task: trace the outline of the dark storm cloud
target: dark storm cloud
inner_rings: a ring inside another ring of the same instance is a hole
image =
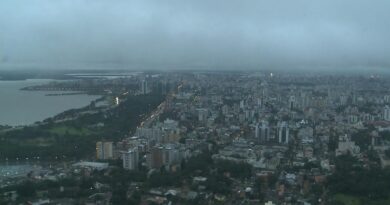
[[[235,1],[231,0],[161,1],[140,0],[134,1],[80,0],[0,0],[0,59],[3,65],[23,63],[70,65],[83,64],[117,64],[121,65],[169,68],[171,66],[184,67],[281,67],[285,68],[302,67],[344,67],[365,66],[388,67],[390,59],[390,1],[386,0],[367,1],[357,0],[329,0],[325,1],[307,0],[272,0]]]

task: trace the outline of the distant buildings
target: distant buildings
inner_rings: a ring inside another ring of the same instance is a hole
[[[94,162],[90,162],[82,161],[84,162],[79,162],[72,165],[74,167],[87,168],[95,170],[103,170],[108,168],[109,164],[107,163]]]
[[[159,169],[164,166],[169,166],[177,164],[179,164],[181,161],[185,156],[185,151],[182,149],[180,149],[180,146],[173,144],[165,144],[161,145],[157,145],[151,148],[149,153],[147,157],[147,163],[149,168],[158,169]]]
[[[390,121],[390,108],[387,104],[384,109],[383,119],[387,121]]]
[[[289,109],[292,110],[296,108],[296,101],[295,96],[290,96],[289,99]]]
[[[350,140],[350,138],[346,135],[339,137],[338,147],[336,150],[336,156],[337,156],[349,153],[354,156],[357,156],[359,153],[360,155],[360,147],[356,145],[355,146],[355,142]]]
[[[122,152],[122,156],[123,166],[124,169],[133,170],[134,170],[138,169],[139,157],[139,155],[138,148],[131,148],[126,152]]]
[[[260,142],[265,142],[269,140],[270,138],[270,129],[268,121],[262,121],[262,122],[257,124],[255,128],[255,138]]]
[[[270,176],[260,176],[267,186],[261,187],[265,196],[263,204],[275,204],[267,200],[278,199],[280,203],[290,203],[292,196],[306,205],[305,199],[313,184],[320,185],[335,169],[333,157],[349,153],[366,163],[367,149],[362,149],[348,136],[374,126],[377,133],[366,135],[371,141],[371,146],[379,155],[383,167],[390,163],[384,152],[390,145],[381,132],[390,129],[390,91],[379,92],[375,84],[365,83],[360,78],[354,83],[348,78],[289,76],[279,75],[269,78],[246,75],[227,77],[207,75],[198,75],[194,80],[191,75],[162,79],[161,93],[169,93],[165,101],[141,123],[134,133],[116,144],[114,155],[122,158],[123,168],[129,170],[153,170],[153,172],[169,171],[174,172],[178,171],[193,160],[184,160],[208,150],[212,160],[224,163],[244,163],[252,167],[252,174],[258,177],[261,172],[280,173],[278,177],[274,175],[276,182],[269,183]],[[194,177],[194,183],[182,194],[187,198],[204,197],[193,191],[205,192],[207,196],[212,196],[203,183],[208,180],[206,176]],[[136,94],[147,94],[152,86],[156,88],[159,84],[151,77],[138,79],[139,89]],[[101,159],[110,158],[111,143],[99,142],[97,146],[97,156]],[[238,183],[236,187],[228,187],[234,190],[243,190],[249,183]],[[172,81],[172,90],[166,88],[166,81]],[[225,171],[226,176],[233,177],[233,171]],[[232,196],[218,196],[213,199],[226,198]],[[276,191],[267,192],[268,187]],[[251,193],[240,191],[240,196],[244,197],[241,193]],[[195,170],[193,177],[199,174]],[[293,141],[295,146],[288,146]],[[216,169],[209,169],[211,174]],[[284,169],[287,167],[294,167],[294,169]],[[334,136],[341,136],[337,140]],[[157,195],[162,196],[164,191]],[[183,191],[179,186],[177,190]]]
[[[152,148],[151,147],[150,154],[148,156],[148,164],[149,168],[153,168],[158,169],[162,167],[164,163],[163,158],[163,147],[161,146],[156,146]]]
[[[146,80],[142,80],[141,85],[141,94],[148,94],[149,92],[148,84]]]
[[[282,121],[284,122],[279,122],[277,126],[278,140],[279,143],[288,144],[289,142],[289,128],[287,122],[286,122]]]
[[[113,142],[104,142],[100,141],[96,143],[96,158],[99,159],[104,160],[109,159],[113,159],[114,157],[114,155]]]
[[[208,114],[208,110],[203,108],[199,109],[198,110],[198,120],[199,122],[203,122],[207,120]]]

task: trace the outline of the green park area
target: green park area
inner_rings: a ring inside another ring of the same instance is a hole
[[[55,125],[48,130],[51,133],[63,136],[70,135],[77,135],[82,136],[94,134],[97,132],[95,131],[93,131],[84,127],[80,128],[76,128],[71,126],[63,125]]]
[[[12,160],[39,157],[40,159],[51,160],[58,159],[59,156],[70,159],[79,159],[93,156],[95,151],[95,142],[101,140],[110,140],[114,141],[119,140],[124,136],[134,131],[142,120],[141,116],[152,111],[164,100],[164,96],[158,95],[144,95],[140,96],[128,96],[121,104],[110,109],[89,114],[81,115],[74,119],[57,123],[53,122],[45,123],[34,126],[26,126],[22,128],[14,129],[10,129],[6,131],[0,132],[0,161],[7,160]],[[84,111],[89,108],[83,108],[79,111]],[[72,110],[73,113],[78,112],[77,108],[76,110]]]
[[[337,194],[333,196],[332,202],[336,205],[386,205],[390,204],[390,199],[370,199],[366,197],[360,197],[351,195],[343,194]]]
[[[334,197],[334,201],[339,204],[350,205],[362,205],[360,199],[358,197],[342,194],[336,194]]]
[[[362,162],[350,155],[341,155],[336,158],[336,171],[332,175],[328,177],[328,183],[327,181],[331,204],[340,205],[386,205],[390,204],[390,186],[388,182],[390,179],[390,169],[382,169],[375,164],[368,167],[362,166]]]

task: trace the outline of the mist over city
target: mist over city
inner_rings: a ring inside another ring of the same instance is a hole
[[[385,0],[370,2],[361,0],[327,1],[315,2],[307,0],[301,0],[289,2],[283,1],[205,1],[115,1],[61,0],[57,1],[43,0],[24,1],[20,0],[2,0],[0,4],[0,21],[1,35],[0,42],[1,68],[13,66],[20,67],[32,65],[53,68],[68,68],[75,66],[88,68],[101,67],[108,69],[112,67],[140,69],[220,69],[228,68],[232,70],[259,69],[277,69],[336,70],[345,69],[349,70],[386,69],[389,65],[390,42],[387,37],[390,35],[389,12],[390,3]]]
[[[222,0],[208,1],[158,0],[0,0],[0,205],[124,205],[376,205],[390,205],[390,1],[336,0],[321,1],[305,0],[286,1],[278,0],[252,0],[244,1]]]

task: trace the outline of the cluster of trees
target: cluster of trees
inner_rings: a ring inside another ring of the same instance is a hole
[[[351,140],[355,142],[360,148],[360,149],[364,151],[368,150],[368,146],[372,143],[371,142],[370,132],[373,130],[369,129],[364,129],[366,130],[362,130],[351,135]]]
[[[379,133],[381,137],[385,140],[390,141],[390,131],[383,131]]]
[[[18,142],[18,140],[3,140],[0,144],[0,160],[8,159],[9,161],[13,161],[17,159],[21,160],[25,160],[27,158],[30,160],[34,160],[39,158],[41,160],[52,160],[68,158],[69,159],[79,159],[86,156],[93,154],[94,150],[94,146],[93,141],[97,139],[97,136],[91,135],[84,136],[72,135],[68,135],[63,137],[54,137],[50,139],[49,146],[43,145],[39,145],[32,143],[26,143]],[[52,136],[52,134],[49,134],[45,136]]]
[[[179,174],[181,173],[173,172],[169,172],[161,171],[163,172],[158,172],[154,173],[148,178],[147,182],[147,186],[150,187],[159,187],[180,186],[181,184],[181,179],[184,177]]]
[[[232,179],[224,175],[229,172],[231,177],[238,179],[246,179],[251,177],[252,169],[250,165],[246,163],[237,163],[225,160],[213,161],[211,157],[212,152],[205,151],[200,154],[193,157],[181,163],[181,171],[172,173],[173,172],[167,172],[163,169],[159,170],[159,171],[152,174],[147,180],[146,186],[150,187],[173,186],[180,186],[184,181],[188,182],[192,182],[192,177],[197,176],[203,176],[208,178],[205,184],[207,190],[211,191],[215,193],[224,194],[230,193],[230,188],[232,184]]]
[[[13,127],[6,125],[5,125],[0,125],[0,131],[3,130],[8,129]]]
[[[328,184],[329,190],[334,194],[340,193],[360,197],[364,197],[371,200],[386,199],[388,198],[390,191],[390,184],[386,182],[390,181],[390,170],[386,169],[381,169],[377,167],[364,168],[359,162],[356,158],[350,155],[343,155],[336,158],[336,171],[333,175],[329,177]]]
[[[24,201],[35,197],[38,191],[47,190],[48,197],[53,198],[63,198],[67,197],[80,199],[85,198],[95,193],[94,183],[97,182],[107,184],[111,187],[112,194],[112,200],[114,204],[131,204],[139,199],[137,195],[127,200],[127,191],[131,182],[146,182],[147,178],[145,172],[129,171],[119,168],[111,171],[108,176],[104,171],[94,171],[90,177],[83,177],[79,178],[73,177],[64,178],[57,181],[53,181],[47,180],[36,182],[28,180],[20,184],[1,189],[0,192],[4,192],[12,190],[16,190],[20,197],[19,201]],[[60,187],[64,187],[63,191],[60,191]]]
[[[0,189],[0,193],[16,190],[19,197],[17,202],[21,203],[27,200],[34,199],[39,191],[47,191],[46,196],[52,198],[63,198],[67,197],[72,198],[77,198],[86,197],[92,194],[94,190],[91,190],[91,187],[93,187],[93,183],[91,180],[84,178],[80,180],[77,180],[73,178],[64,178],[66,179],[61,179],[57,181],[46,180],[37,182],[33,181],[27,180],[19,184]],[[60,187],[66,187],[62,192],[60,189]]]
[[[230,176],[236,178],[244,179],[246,178],[250,178],[252,173],[252,167],[248,163],[240,162],[238,163],[226,160],[218,160],[215,164],[215,166],[217,169],[220,175],[224,173],[230,173]]]
[[[149,112],[156,108],[163,100],[165,96],[157,95],[143,95],[141,96],[130,96],[122,103],[113,109],[106,112],[101,112],[93,114],[86,114],[74,120],[61,123],[50,123],[45,125],[41,125],[33,127],[25,127],[21,129],[0,133],[0,160],[8,159],[10,160],[30,158],[30,159],[38,157],[47,160],[67,157],[68,158],[77,159],[93,155],[95,148],[95,142],[103,137],[110,140],[115,140],[119,139],[130,132],[135,130],[141,121],[141,115]],[[76,130],[80,130],[80,134],[64,132],[62,135],[51,131],[59,126],[64,126]],[[81,132],[82,128],[92,130],[86,134]],[[103,127],[93,127],[99,123],[104,123]]]
[[[206,174],[210,171],[209,170],[213,163],[213,161],[211,157],[212,153],[208,152],[209,151],[204,151],[204,152],[188,159],[188,161],[183,161],[181,165],[183,175],[189,175],[195,171],[199,173],[200,174]]]
[[[230,194],[233,181],[232,177],[238,179],[245,179],[250,177],[252,171],[250,165],[243,163],[236,163],[222,160],[218,161],[211,160],[212,152],[205,151],[181,163],[181,171],[175,172],[168,172],[163,168],[154,172],[148,176],[145,171],[129,171],[119,167],[111,170],[108,174],[106,171],[93,171],[89,177],[83,177],[79,178],[73,177],[62,179],[58,181],[46,181],[36,182],[28,181],[13,187],[6,187],[10,190],[16,190],[23,200],[36,196],[37,191],[44,190],[48,190],[49,197],[54,198],[70,197],[71,198],[84,198],[96,192],[93,187],[95,182],[107,184],[111,187],[108,191],[112,191],[112,202],[115,204],[136,204],[140,201],[140,197],[147,189],[157,187],[181,186],[184,183],[192,184],[193,177],[198,176],[202,176],[207,177],[207,181],[203,184],[207,190],[217,194]],[[139,189],[133,190],[132,197],[128,199],[128,190],[132,182],[137,182],[139,185]],[[64,187],[65,191],[60,191],[60,187]],[[229,172],[230,176],[225,175]],[[0,190],[3,192],[8,190]]]
[[[111,132],[119,132],[119,134],[127,134],[131,131],[135,131],[135,129],[139,124],[142,120],[140,116],[153,110],[164,100],[164,96],[160,95],[142,95],[140,96],[129,96],[126,101],[122,103],[116,108],[112,110],[104,120],[102,120],[105,125],[108,129],[104,131]]]
[[[121,103],[116,107],[106,112],[100,112],[93,114],[87,114],[80,117],[75,120],[68,122],[69,125],[73,126],[77,125],[85,127],[90,127],[99,123],[103,123],[105,125],[102,127],[93,128],[101,133],[99,133],[100,135],[113,140],[120,138],[125,135],[134,130],[138,126],[142,119],[141,116],[152,111],[164,100],[164,96],[160,95],[140,95],[138,96],[129,96]]]

